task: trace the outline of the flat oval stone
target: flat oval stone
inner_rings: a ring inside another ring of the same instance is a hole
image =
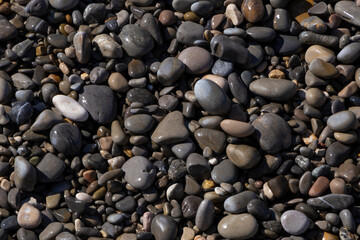
[[[291,145],[291,133],[289,125],[286,123],[284,119],[277,115],[272,113],[265,113],[256,119],[252,124],[255,129],[255,135],[262,149],[270,153],[275,153],[287,148]]]
[[[244,104],[244,105],[248,104],[249,100],[248,92],[247,87],[241,78],[234,72],[235,73],[231,73],[228,77],[228,82],[231,92],[236,99],[240,104]]]
[[[154,119],[149,115],[145,114],[137,114],[126,118],[126,119],[124,123],[125,128],[131,132],[135,134],[143,134],[147,132],[152,128],[154,123]]]
[[[73,42],[75,50],[76,57],[79,62],[80,63],[84,64],[88,62],[89,62],[91,55],[91,43],[88,34],[85,32],[77,32],[74,37],[73,40]]]
[[[281,224],[286,232],[293,235],[299,235],[303,233],[308,229],[309,225],[309,221],[305,214],[299,211],[295,210],[288,210],[281,215]]]
[[[196,40],[202,40],[203,38],[204,27],[200,24],[189,21],[186,21],[181,24],[177,30],[176,35],[176,39],[181,43],[187,46],[192,46]]]
[[[171,216],[159,214],[155,216],[151,222],[151,232],[155,237],[156,240],[172,240],[176,238],[177,232],[177,224]]]
[[[254,192],[250,191],[244,191],[242,192],[237,194],[230,197],[225,200],[224,204],[224,208],[227,212],[232,213],[241,213],[245,211],[249,202],[254,199],[258,199],[258,197]]]
[[[256,220],[252,215],[245,213],[243,214],[235,214],[229,215],[221,219],[217,227],[218,231],[222,237],[230,239],[239,239],[237,240],[245,239],[249,239],[253,237],[257,232],[258,228],[258,224]]]
[[[207,199],[204,199],[200,204],[197,211],[195,219],[195,223],[198,228],[202,231],[204,231],[210,227],[212,226],[214,215],[214,205],[212,201]]]
[[[226,94],[217,84],[212,81],[206,79],[202,79],[197,81],[194,87],[194,92],[197,100],[201,106],[205,110],[211,114],[216,115],[221,115],[225,114],[229,111],[231,106],[230,101]]]
[[[129,184],[135,188],[142,190],[149,188],[152,184],[156,177],[156,171],[153,165],[147,158],[140,156],[135,156],[137,157],[133,157],[126,161],[122,168],[125,174],[124,178]]]
[[[58,0],[49,0],[50,5],[54,8],[61,11],[67,11],[73,8],[78,4],[79,0],[64,0],[66,1]]]
[[[196,130],[194,134],[196,141],[203,150],[206,146],[207,147],[211,148],[214,152],[219,153],[220,153],[224,150],[226,143],[226,138],[225,134],[221,131],[212,129],[205,128],[201,128],[197,130]]]
[[[68,44],[67,37],[61,34],[51,34],[47,36],[47,41],[52,45],[57,48],[59,48],[64,49]]]
[[[352,128],[355,124],[357,120],[356,121],[356,117],[354,113],[350,111],[340,111],[342,112],[338,112],[333,115],[330,116],[327,121],[327,124],[330,129],[336,132],[344,132]]]
[[[219,164],[214,167],[211,173],[211,177],[215,183],[216,182],[218,184],[225,183],[229,183],[231,184],[235,182],[238,176],[238,168],[228,159],[222,160]]]
[[[323,60],[319,58],[317,58],[311,62],[309,66],[309,70],[316,76],[320,78],[331,78],[335,77],[338,73],[338,71],[335,66],[330,63],[328,63]]]
[[[186,67],[186,72],[193,75],[198,74],[202,74],[208,71],[211,67],[213,63],[213,58],[210,53],[203,48],[199,47],[189,47],[185,49],[179,54],[178,59],[184,63]]]
[[[80,153],[81,149],[81,141],[82,139],[80,131],[77,127],[71,124],[67,123],[59,123],[52,128],[50,132],[50,139],[51,143],[55,148],[58,151],[68,156],[78,155]]]
[[[62,223],[58,222],[52,222],[40,233],[39,238],[40,239],[53,239],[55,238],[63,231],[64,227]]]
[[[335,13],[339,14],[342,19],[347,22],[348,22],[357,26],[360,26],[360,9],[356,4],[355,2],[349,1],[340,1],[336,3],[334,8],[335,12]]]
[[[248,22],[253,23],[259,22],[263,17],[265,13],[265,8],[263,4],[262,0],[244,0],[241,6],[241,10],[244,15],[245,18]]]
[[[350,64],[354,62],[359,58],[360,52],[360,43],[358,42],[354,42],[347,45],[339,52],[337,56],[337,60],[341,62],[346,64]]]
[[[113,38],[106,34],[102,34],[95,36],[95,37],[92,41],[92,42],[100,51],[103,57],[110,58],[120,58],[123,56],[123,52],[121,47],[119,43],[116,42]]]
[[[128,55],[132,57],[140,57],[146,54],[150,51],[151,51],[154,46],[154,41],[150,34],[144,29],[136,25],[132,24],[129,24],[124,26],[119,36],[122,42],[122,46]]]
[[[317,209],[328,209],[330,208],[334,210],[338,210],[340,211],[349,207],[354,203],[354,199],[353,196],[345,194],[329,194],[327,195],[315,198],[310,198],[307,200],[307,204]]]
[[[106,16],[106,7],[104,3],[91,3],[87,5],[83,13],[83,17],[84,19],[88,24],[101,23],[103,22]]]
[[[255,130],[255,128],[249,123],[234,120],[228,119],[224,119],[220,124],[221,127],[224,132],[232,136],[237,137],[246,137],[252,134]]]
[[[117,112],[117,108],[116,97],[114,93],[108,86],[100,85],[86,85],[81,92],[80,90],[79,98],[78,102],[87,110],[92,118],[97,122],[101,124],[108,123],[112,121],[115,117]]]
[[[229,144],[226,149],[226,153],[228,157],[235,165],[241,169],[250,169],[254,167],[259,163],[261,159],[261,155],[257,150],[257,149],[251,146],[245,145],[241,145]]]
[[[297,84],[295,84],[289,80],[269,78],[261,78],[263,79],[259,79],[252,82],[249,87],[250,91],[265,98],[267,98],[274,101],[287,101],[293,98],[296,94],[298,89],[296,85]]]
[[[52,98],[52,101],[55,107],[66,117],[74,121],[83,122],[87,120],[88,118],[88,113],[85,108],[78,103],[74,99],[64,95],[57,95]]]
[[[254,26],[247,29],[246,32],[247,33],[249,37],[258,42],[269,42],[273,40],[276,36],[276,31],[275,33],[274,29],[267,27]]]
[[[323,46],[319,45],[312,45],[306,50],[305,55],[305,59],[306,63],[310,64],[314,59],[319,58],[325,61],[325,62],[334,63],[336,57],[333,51]]]

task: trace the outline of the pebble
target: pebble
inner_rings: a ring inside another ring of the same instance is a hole
[[[17,221],[20,227],[31,229],[35,228],[41,224],[42,219],[40,211],[29,203],[24,203],[19,210],[17,218]]]
[[[244,122],[228,119],[224,119],[220,124],[221,127],[223,131],[232,136],[237,137],[246,137],[252,134],[255,130],[255,129],[251,124]]]
[[[49,0],[49,4],[54,8],[61,11],[67,11],[75,7],[79,2],[78,0],[68,0],[64,1],[54,0]]]
[[[192,46],[196,40],[201,40],[203,37],[204,27],[200,24],[189,21],[184,21],[179,27],[176,33],[176,39],[181,43],[188,46]]]
[[[52,102],[57,109],[66,117],[74,121],[83,122],[87,120],[88,118],[88,113],[85,108],[73,99],[67,96],[63,95],[57,95],[52,98]]]
[[[154,47],[154,43],[153,39],[149,33],[145,30],[139,26],[132,24],[128,24],[126,25],[125,25],[121,32],[119,36],[121,40],[123,45],[122,46],[128,55],[132,57],[140,57],[144,55],[150,51]]]
[[[30,192],[33,191],[37,182],[37,175],[35,169],[26,159],[21,156],[17,156],[15,159],[14,170],[14,180],[15,186],[21,190],[26,192]]]
[[[122,168],[125,174],[124,179],[133,187],[141,190],[149,188],[155,179],[156,173],[156,172],[153,165],[147,158],[139,156],[135,156],[137,157],[133,157],[126,161]]]
[[[350,64],[354,62],[359,58],[360,48],[360,43],[356,42],[346,45],[337,55],[337,60],[345,64]]]
[[[344,132],[348,130],[353,127],[356,121],[356,117],[354,113],[350,111],[342,111],[333,115],[328,119],[327,124],[331,130],[335,131]]]
[[[101,53],[103,57],[110,58],[120,58],[123,56],[123,52],[121,47],[119,43],[116,42],[113,38],[106,34],[99,34],[101,35],[97,35],[92,41],[93,44],[98,48]]]
[[[11,121],[19,125],[21,125],[25,123],[30,119],[33,114],[33,110],[34,112],[32,105],[28,102],[18,102],[15,106],[14,105],[8,115]]]
[[[212,201],[207,199],[204,199],[200,204],[196,213],[195,221],[197,228],[201,230],[202,231],[204,231],[211,227],[212,223],[213,223],[214,213],[214,205]]]
[[[267,78],[262,78],[264,79],[259,79],[252,82],[249,87],[250,91],[265,98],[275,101],[286,101],[292,98],[296,95],[298,89],[296,85],[292,82],[288,80],[279,79]]]
[[[217,227],[219,232],[222,237],[232,239],[248,239],[254,237],[258,229],[258,224],[256,220],[252,215],[245,213],[243,214],[239,214],[229,215],[221,219]]]
[[[320,78],[330,78],[334,77],[338,74],[338,70],[335,67],[335,66],[330,63],[325,62],[325,61],[319,58],[317,58],[311,62],[309,66],[309,70],[316,76]]]
[[[159,214],[154,217],[151,223],[151,231],[157,240],[171,240],[175,238],[177,234],[177,225],[175,221],[170,216]]]
[[[224,201],[224,208],[227,212],[232,213],[241,213],[245,211],[246,211],[248,203],[252,200],[254,199],[258,199],[258,197],[254,192],[250,191],[245,191],[240,193],[239,193],[228,198]]]
[[[183,73],[185,69],[185,64],[184,66],[183,62],[178,59],[173,57],[169,57],[162,61],[157,72],[157,76],[160,83],[165,86],[170,86],[174,84],[179,78]]]
[[[138,115],[134,115],[127,118],[124,123],[125,128],[135,134],[143,134],[147,132],[152,128],[154,123],[154,119],[149,115],[145,114],[136,114]]]
[[[306,231],[308,229],[309,225],[309,221],[305,214],[296,210],[288,210],[281,215],[281,224],[285,231],[293,235],[300,235]]]
[[[185,66],[185,72],[189,73],[190,74],[202,74],[208,71],[211,67],[213,63],[213,59],[210,53],[203,48],[199,47],[188,47],[179,54],[178,58]]]
[[[59,158],[53,154],[51,153],[47,153],[37,165],[36,167],[37,173],[38,182],[45,183],[57,182],[63,180],[63,173],[66,167],[64,161]]]
[[[307,200],[307,204],[315,208],[320,209],[324,209],[331,208],[336,210],[340,210],[348,208],[350,206],[354,203],[354,199],[351,195],[343,194],[329,194],[320,197],[314,198],[310,198]]]
[[[239,145],[229,144],[226,149],[226,153],[228,157],[232,162],[235,165],[241,169],[250,169],[254,167],[260,162],[261,158],[261,156],[257,149],[251,146],[245,145]]]
[[[211,177],[217,184],[224,183],[231,183],[231,184],[235,182],[238,176],[238,170],[237,168],[230,160],[226,159],[222,161],[219,164],[215,166],[211,172]]]
[[[50,139],[51,143],[57,151],[64,154],[69,156],[73,156],[79,154],[81,151],[81,142],[82,138],[79,129],[75,126],[71,124],[67,123],[60,123],[58,124],[57,124],[53,127],[52,128],[50,132]]]
[[[225,114],[229,111],[231,104],[230,106],[230,101],[225,92],[215,83],[209,80],[205,79],[200,79],[202,80],[197,81],[194,88],[194,92],[197,100],[201,106],[205,110],[211,114],[215,114],[221,115]]]
[[[309,64],[314,60],[317,58],[319,58],[325,61],[325,62],[334,63],[336,57],[333,51],[327,48],[320,45],[313,45],[309,47],[305,53],[305,61]]]
[[[241,10],[244,15],[245,18],[248,22],[253,23],[259,22],[263,17],[265,13],[265,8],[262,1],[258,0],[244,0],[241,6]]]
[[[11,40],[17,37],[18,33],[18,30],[6,19],[0,19],[0,23],[2,27],[0,31],[0,41],[4,41]]]
[[[80,63],[85,64],[89,62],[91,56],[90,53],[91,43],[89,38],[86,32],[77,32],[74,37],[73,40],[75,50],[75,54],[77,59]]]
[[[355,25],[358,26],[360,26],[360,20],[359,15],[360,11],[355,2],[340,1],[335,4],[335,9],[334,7],[335,13],[339,14],[341,18],[345,21]]]

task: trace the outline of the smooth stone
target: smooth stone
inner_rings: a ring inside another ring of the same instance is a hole
[[[249,123],[234,120],[228,119],[224,119],[220,124],[221,129],[226,133],[232,136],[237,137],[246,137],[251,135],[255,130],[255,128]]]
[[[81,151],[81,139],[82,139],[80,131],[77,127],[71,124],[67,123],[59,123],[52,128],[50,132],[50,139],[51,143],[57,151],[64,154],[68,156],[78,155]]]
[[[168,113],[162,121],[160,122],[151,136],[151,140],[156,143],[161,145],[166,144],[171,144],[178,143],[184,141],[189,138],[188,137],[188,131],[184,124],[184,118],[180,111],[173,111],[175,112]]]
[[[34,190],[37,182],[37,177],[35,168],[24,158],[20,156],[16,156],[18,157],[15,157],[14,172],[14,182],[16,187],[25,192],[30,192]]]
[[[273,41],[272,43],[272,47],[273,47],[276,53],[276,54],[289,56],[290,55],[297,53],[299,53],[302,49],[302,44],[299,40],[297,36],[282,35],[278,35]]]
[[[141,88],[133,88],[128,91],[127,92],[126,97],[131,103],[135,102],[139,102],[145,105],[150,105],[154,103],[155,99],[153,95],[149,90]]]
[[[219,116],[207,116],[200,118],[199,121],[200,126],[204,128],[219,129],[221,121],[223,120],[223,118]]]
[[[42,218],[40,211],[29,203],[24,203],[19,210],[17,217],[17,220],[20,226],[24,228],[32,229],[35,228],[41,224]]]
[[[41,16],[39,17],[46,15],[49,5],[48,1],[46,0],[31,0],[26,6],[26,10],[29,14],[37,16]]]
[[[107,81],[109,75],[105,68],[101,67],[96,67],[92,69],[89,76],[90,78],[90,82],[93,84],[97,84],[97,85],[105,82],[106,81]]]
[[[38,239],[36,233],[34,231],[22,228],[21,228],[17,231],[16,235],[17,239],[20,240],[26,240],[30,239],[32,240],[36,240]]]
[[[189,174],[196,179],[208,179],[210,176],[211,168],[207,160],[201,155],[197,153],[193,153],[189,155],[186,161],[186,167]]]
[[[273,26],[274,30],[281,32],[288,32],[291,26],[290,16],[288,11],[286,9],[276,8],[274,12]]]
[[[288,124],[286,123],[284,119],[277,115],[272,113],[265,113],[256,119],[252,124],[255,129],[255,134],[256,138],[259,143],[261,148],[265,151],[271,153],[275,153],[287,148],[291,145],[292,140],[290,128]]]
[[[270,0],[270,3],[273,8],[286,8],[286,7],[289,2],[289,0]]]
[[[269,78],[261,78],[263,79],[259,79],[252,82],[249,87],[250,91],[265,98],[267,98],[274,101],[287,101],[293,98],[296,94],[298,89],[296,85],[297,84],[295,84],[289,80]]]
[[[217,84],[212,81],[206,79],[202,79],[197,81],[194,87],[194,91],[196,98],[202,108],[211,114],[216,115],[221,115],[225,114],[229,111],[231,106],[230,101],[223,89],[220,88]]]
[[[238,176],[238,169],[229,159],[225,159],[215,166],[211,172],[211,177],[215,183],[216,182],[217,184],[224,183],[229,183],[231,184],[235,182]]]
[[[356,226],[357,226],[353,215],[351,211],[348,209],[343,209],[339,214],[339,216],[344,227],[345,227],[351,232],[355,232],[356,230]]]
[[[311,88],[307,90],[306,89],[305,99],[306,97],[306,102],[313,107],[319,107],[323,106],[327,99],[323,92],[320,89],[316,88]]]
[[[184,192],[189,195],[195,195],[199,194],[202,190],[201,186],[199,185],[195,179],[188,175],[186,175],[185,178],[185,187]],[[185,169],[186,171],[186,168]]]
[[[176,238],[177,232],[177,224],[172,217],[165,215],[160,214],[155,216],[151,222],[151,232],[155,237],[156,240],[172,240]]]
[[[149,188],[152,184],[156,177],[156,173],[155,169],[153,165],[147,158],[139,156],[135,156],[137,157],[133,157],[126,161],[122,168],[125,174],[124,178],[129,184],[135,188],[142,190]]]
[[[334,63],[335,61],[335,55],[333,51],[323,46],[319,45],[312,45],[306,50],[305,55],[305,60],[307,64],[309,64],[314,60],[317,58],[319,58],[329,63]]]
[[[158,28],[158,23],[153,14],[149,13],[145,13],[141,19],[140,22],[140,27],[147,30],[148,32],[153,38],[157,44],[157,45],[161,45],[163,41],[162,38],[159,27]]]
[[[203,48],[199,47],[189,47],[180,52],[179,56],[178,54],[178,59],[184,63],[186,67],[185,71],[188,73],[193,75],[202,74],[208,71],[212,66],[213,62],[213,58],[209,52]]]
[[[56,48],[64,49],[68,44],[67,37],[61,34],[51,34],[47,36],[47,41]]]
[[[192,9],[190,9],[192,4],[196,2],[195,0],[175,0],[173,1],[172,2],[172,7],[177,11],[183,13],[189,12]]]
[[[0,104],[6,103],[8,101],[11,94],[12,90],[10,83],[4,79],[0,77]]]
[[[226,144],[226,138],[225,134],[221,131],[212,129],[205,128],[201,128],[197,130],[196,130],[194,134],[195,138],[202,150],[203,148],[208,147],[217,153],[221,153],[224,149]]]
[[[57,0],[49,0],[50,5],[54,8],[61,11],[67,11],[73,8],[78,4],[79,0],[67,0],[63,1]]]
[[[26,75],[22,73],[16,73],[12,75],[11,74],[11,79],[13,82],[14,86],[18,89],[23,90],[27,89],[31,89],[35,87],[35,83]]]
[[[341,164],[347,157],[348,154],[350,150],[350,147],[342,144],[342,143],[336,141],[336,142],[333,143],[327,148],[325,157],[326,163],[330,165],[331,166],[337,166]]]
[[[269,209],[265,203],[259,199],[254,199],[250,201],[249,201],[247,205],[247,212],[254,216],[256,218],[260,220],[264,220],[269,218],[271,214],[270,210]]]
[[[249,99],[247,87],[241,78],[235,73],[231,73],[228,77],[228,82],[230,89],[231,92],[236,99],[240,104],[244,104],[244,105],[248,104]]]
[[[243,65],[244,65],[248,62],[249,58],[249,52],[241,42],[231,38],[224,35],[217,35],[211,39],[210,46],[211,50],[211,54],[217,57],[222,60],[237,63]]]
[[[154,41],[150,34],[144,29],[139,26],[133,24],[129,24],[124,26],[119,36],[122,42],[122,46],[126,52],[130,57],[140,57],[146,54],[151,51],[154,46]]]
[[[247,35],[252,39],[258,42],[264,43],[269,42],[270,42],[276,37],[276,33],[273,28],[267,27],[254,26],[249,28],[246,31]]]
[[[212,223],[213,223],[214,213],[214,205],[212,201],[207,199],[204,199],[200,204],[197,211],[195,219],[195,223],[198,228],[202,231],[204,231],[211,227]]]
[[[360,168],[359,166],[348,163],[344,163],[340,165],[337,171],[339,177],[343,179],[347,182],[352,183],[356,182],[360,177]]]
[[[328,209],[330,208],[334,210],[340,210],[338,211],[345,209],[349,207],[354,203],[354,199],[353,196],[345,194],[329,194],[320,197],[314,198],[310,198],[307,200],[307,204],[317,209]]]
[[[133,212],[136,208],[137,203],[136,203],[135,199],[131,196],[128,196],[116,203],[116,208],[122,212],[129,213]]]
[[[254,199],[258,199],[258,197],[254,192],[250,191],[245,191],[240,193],[239,193],[228,198],[224,201],[224,208],[227,212],[232,213],[241,213],[245,211],[246,211],[248,203],[252,200]]]
[[[299,34],[299,39],[302,44],[311,45],[320,45],[326,47],[337,47],[339,44],[339,37],[331,35],[327,35],[315,33],[310,31],[304,31]]]
[[[64,228],[63,224],[62,224],[58,222],[53,222],[46,226],[46,228],[40,233],[39,238],[41,240],[50,240],[55,238],[62,232]]]
[[[32,117],[34,110],[33,111],[33,106],[28,102],[18,102],[16,105],[11,108],[11,110],[8,114],[9,117],[12,122],[18,124],[16,125],[21,125],[25,123]]]
[[[38,115],[35,121],[32,125],[30,129],[33,131],[43,131],[47,130],[51,128],[58,123],[62,122],[63,119],[62,118],[61,114],[55,112],[48,109],[46,109]]]
[[[127,79],[121,74],[117,72],[115,72],[111,74],[108,79],[108,84],[111,89],[117,92],[124,93],[122,92],[127,92],[129,88],[129,85]]]
[[[131,132],[135,134],[143,134],[147,132],[153,127],[154,123],[154,119],[150,115],[144,114],[137,114],[126,118],[126,119],[124,123],[125,128]]]
[[[328,118],[327,123],[328,126],[331,130],[340,132],[344,132],[351,129],[356,123],[357,120],[355,115],[353,112],[349,111],[340,111],[342,112],[338,112],[332,115]]]
[[[243,21],[244,20],[244,16],[243,15],[235,4],[231,3],[227,5],[225,12],[226,17],[231,20],[231,21],[235,26],[239,26]],[[216,29],[218,25],[220,27],[222,24],[224,20],[223,15],[216,15],[211,19],[213,20],[212,23],[213,24],[212,28],[215,29]]]
[[[183,200],[181,206],[182,213],[184,218],[193,218],[196,216],[198,209],[199,206],[203,199],[197,196],[186,196]]]
[[[18,35],[18,31],[13,24],[12,24],[6,19],[1,19],[0,22],[0,26],[2,26],[0,30],[0,41],[6,41],[11,40],[17,37]]]
[[[241,145],[229,144],[226,149],[226,153],[228,157],[232,162],[235,165],[241,169],[250,169],[254,167],[259,163],[261,159],[261,155],[257,150],[257,149],[251,146],[245,145]]]
[[[101,124],[108,123],[112,121],[115,117],[117,112],[116,110],[117,108],[116,97],[114,93],[108,86],[98,85],[99,86],[93,85],[86,85],[80,93],[78,102],[87,110],[92,118],[97,122]]]
[[[84,19],[88,24],[101,23],[103,22],[106,16],[106,7],[104,3],[91,3],[87,5],[83,13],[83,17]]]
[[[88,63],[91,57],[91,42],[87,33],[85,32],[78,32],[74,35],[73,42],[75,50],[75,54],[77,59],[79,63],[85,64]]]
[[[165,110],[169,112],[173,110],[177,107],[178,103],[179,102],[177,98],[171,95],[163,95],[165,96],[161,96],[158,101],[160,107]]]
[[[305,19],[300,22],[301,26],[310,31],[321,34],[325,32],[327,30],[327,26],[319,17],[315,16],[311,16],[311,17]]]
[[[235,65],[231,62],[224,61],[220,59],[219,59],[217,60],[216,60],[211,70],[211,72],[215,75],[222,76],[220,77],[225,77],[229,75],[233,70],[234,66]]]
[[[74,99],[64,95],[57,95],[52,98],[52,101],[55,107],[66,117],[74,121],[83,122],[87,120],[88,118],[88,113],[84,107],[82,106],[76,101]]]
[[[299,211],[295,210],[288,210],[281,215],[281,224],[285,231],[290,234],[295,235],[300,235],[305,232],[308,228],[310,223],[306,215]]]
[[[212,12],[213,8],[213,3],[209,1],[199,1],[201,2],[196,2],[191,5],[191,11],[200,16],[207,16]],[[237,25],[236,22],[235,25]]]
[[[204,27],[200,24],[189,21],[186,21],[181,24],[177,30],[176,35],[176,39],[181,43],[187,46],[192,46],[196,40],[202,40],[203,38]]]
[[[339,52],[337,56],[337,60],[343,63],[347,64],[351,64],[356,61],[359,57],[360,53],[360,43],[358,42],[354,42],[347,45]]]
[[[318,197],[322,195],[329,187],[330,182],[329,179],[323,176],[319,176],[321,177],[318,177],[310,189],[308,194],[312,197]]]
[[[357,25],[355,26],[360,26],[360,9],[356,4],[355,2],[349,1],[340,1],[336,3],[334,8],[335,12],[336,13],[340,15],[341,19],[352,24]]]
[[[288,182],[286,178],[282,175],[279,175],[271,179],[267,182],[269,188],[272,192],[274,196],[274,197],[279,198],[283,198],[281,197],[285,196],[289,189]]]
[[[95,37],[92,41],[93,44],[98,48],[101,53],[103,57],[108,58],[120,58],[123,56],[123,52],[121,47],[120,44],[116,42],[113,38],[106,34],[102,34],[95,36]]]
[[[323,60],[319,58],[317,58],[311,62],[309,66],[309,70],[316,76],[320,78],[332,78],[338,75],[338,71],[335,66],[330,63],[328,63]]]
[[[59,158],[55,155],[51,153],[47,153],[38,164],[36,167],[38,179],[38,182],[45,183],[57,182],[63,180],[63,173],[65,169],[65,165],[64,161]]]
[[[263,17],[265,13],[265,8],[262,1],[260,0],[244,0],[241,6],[241,12],[243,13],[246,20],[251,23],[255,23],[260,21]]]
[[[305,75],[305,82],[307,86],[311,87],[322,86],[327,84],[327,81],[323,80],[324,79],[319,78],[313,74],[310,70],[308,70]]]
[[[173,57],[169,57],[162,61],[157,72],[158,81],[163,85],[166,86],[170,86],[172,85],[178,80],[185,70],[185,66],[182,61],[176,58]]]
[[[306,195],[307,195],[312,185],[313,176],[312,175],[310,171],[306,171],[301,177],[299,181],[299,190],[301,194]]]
[[[222,237],[229,239],[235,239],[239,240],[244,239],[249,239],[256,235],[257,232],[259,227],[257,222],[255,218],[251,215],[246,213],[242,214],[239,214],[229,215],[221,219],[217,227],[218,231]]]
[[[182,159],[186,159],[189,155],[195,151],[196,147],[194,143],[189,139],[185,142],[176,144],[171,147],[172,152],[176,155],[177,158]]]

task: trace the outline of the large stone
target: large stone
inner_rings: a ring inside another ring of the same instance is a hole
[[[288,80],[281,79],[267,78],[261,78],[263,79],[259,79],[252,82],[249,87],[251,92],[265,98],[275,101],[287,101],[293,98],[296,94],[298,89],[296,85],[292,81]]]

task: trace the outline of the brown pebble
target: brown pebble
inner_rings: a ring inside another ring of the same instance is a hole
[[[332,193],[337,194],[346,194],[346,185],[344,180],[340,178],[334,178],[330,183],[330,189]]]
[[[314,197],[318,197],[322,195],[329,187],[330,183],[329,179],[323,176],[319,176],[312,186],[308,192],[309,196]]]

